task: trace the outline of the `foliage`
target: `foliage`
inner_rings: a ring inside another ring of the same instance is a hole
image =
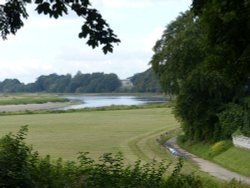
[[[162,90],[160,86],[159,81],[152,69],[149,69],[144,72],[136,74],[130,78],[131,82],[133,83],[133,87],[129,88],[121,88],[121,82],[116,74],[112,73],[108,74],[100,73],[84,74],[79,71],[73,76],[69,74],[63,75],[59,75],[55,73],[47,75],[43,75],[39,76],[35,82],[26,84],[22,83],[16,79],[6,79],[0,83],[0,92],[7,93],[15,93],[26,92],[30,93],[35,92],[63,93],[87,93],[122,92],[161,92]]]
[[[161,87],[159,83],[159,80],[153,71],[152,68],[149,69],[141,73],[138,73],[131,77],[130,79],[133,84],[133,86],[132,90],[136,92],[160,92],[162,91]]]
[[[229,139],[230,139],[233,133],[238,130],[243,134],[246,136],[250,136],[250,125],[249,121],[250,117],[250,113],[249,108],[247,103],[243,103],[243,105],[232,103],[230,103],[226,106],[225,110],[218,114],[221,130],[222,138]]]
[[[248,98],[250,97],[246,98],[242,101],[244,101],[244,105],[243,110],[244,112],[243,117],[244,123],[243,121],[243,126],[239,128],[242,128],[240,129],[242,133],[246,136],[250,137],[250,98]]]
[[[40,14],[44,14],[56,19],[63,16],[67,15],[69,10],[73,11],[79,17],[83,18],[84,22],[81,28],[81,32],[79,34],[79,38],[88,38],[87,44],[93,48],[103,45],[102,49],[105,54],[113,51],[113,43],[119,43],[120,41],[98,11],[91,7],[89,0],[80,0],[82,1],[74,0],[65,0],[67,1],[55,0],[46,1],[42,0],[35,0],[34,5],[36,6],[35,10]],[[28,4],[34,3],[30,0],[22,0],[18,1],[14,0],[10,0],[3,4],[0,5],[0,26],[1,38],[6,39],[8,34],[15,34],[24,24],[22,19],[27,19],[29,15],[26,10],[27,3]]]
[[[6,79],[2,82],[0,82],[0,92],[5,92],[3,93],[10,92],[38,92],[61,93],[85,93],[108,92],[113,92],[117,90],[121,85],[120,81],[116,74],[93,73],[91,74],[83,74],[79,71],[73,78],[70,74],[64,75],[51,74],[46,76],[44,75],[39,76],[34,83],[24,84],[20,82],[16,79]]]
[[[228,104],[232,102],[243,106],[244,113],[248,113],[241,101],[250,94],[249,75],[250,65],[249,61],[250,47],[249,45],[250,39],[248,34],[250,30],[249,20],[247,16],[250,10],[250,1],[246,0],[247,1],[228,0],[220,1],[212,0],[208,1],[198,0],[194,0],[192,9],[194,10],[196,16],[200,19],[206,33],[207,43],[209,50],[209,52],[205,59],[205,63],[207,63],[210,71],[215,71],[220,72],[223,81],[228,83],[227,86],[227,92],[224,92],[228,100],[220,102],[219,108],[223,111],[224,104]],[[249,127],[249,122],[244,122],[244,126]],[[238,112],[233,116],[239,116]],[[221,89],[217,89],[218,93]],[[246,119],[248,115],[244,115]]]
[[[237,129],[241,129],[243,127],[244,121],[243,116],[244,118],[244,112],[242,106],[236,104],[230,103],[229,103],[224,111],[223,111],[218,115],[221,128],[222,138],[229,139],[230,139],[232,135]]]
[[[177,17],[177,19],[168,25],[163,34],[161,39],[157,41],[153,49],[155,53],[152,58],[151,63],[153,69],[159,77],[162,86],[165,92],[172,94],[178,94],[183,81],[185,81],[188,75],[192,71],[194,66],[200,63],[203,57],[204,52],[203,41],[203,34],[197,21],[193,20],[193,14],[190,12],[186,12]]]
[[[193,174],[188,175],[184,175],[180,174],[180,173],[182,166],[182,162],[179,162],[176,166],[170,177],[167,181],[171,188],[178,188],[182,187],[189,188],[193,187],[202,188],[203,186],[202,182],[201,181],[198,176],[195,180],[195,177]],[[181,158],[180,161],[182,161]]]
[[[0,143],[0,186],[3,187],[32,187],[33,185],[32,175],[30,169],[34,164],[34,159],[36,158],[36,154],[32,153],[32,149],[26,145],[23,141],[27,132],[27,126],[24,126],[26,127],[21,128],[19,132],[15,135],[11,134],[6,135],[5,137],[1,138]]]
[[[215,143],[211,146],[211,149],[209,154],[212,158],[213,157],[220,154],[221,153],[225,151],[231,147],[232,145],[233,144],[229,141],[228,141],[222,140],[224,141],[220,141]]]
[[[202,183],[199,178],[193,175],[184,175],[180,173],[182,166],[182,160],[177,164],[171,176],[165,179],[164,176],[165,171],[168,169],[169,165],[162,162],[158,163],[154,161],[151,163],[143,164],[139,161],[135,162],[135,164],[130,166],[125,165],[123,161],[123,156],[119,153],[115,155],[108,153],[101,156],[97,162],[91,158],[85,153],[80,153],[79,158],[78,156],[79,164],[71,161],[64,162],[60,159],[54,162],[50,160],[49,155],[43,158],[39,157],[38,152],[33,152],[32,148],[27,146],[24,141],[27,131],[27,127],[23,127],[16,135],[10,134],[3,137],[0,141],[0,163],[1,167],[0,172],[0,183],[1,187],[52,187],[56,188],[63,187],[81,187],[110,188],[125,187],[129,188],[140,187],[146,188],[177,187],[202,187]]]
[[[185,132],[191,140],[201,140],[214,139],[214,135],[217,130],[214,125],[218,120],[216,114],[218,110],[217,108],[222,100],[225,100],[224,93],[219,93],[218,88],[224,92],[225,85],[219,73],[215,71],[210,73],[205,65],[202,64],[206,53],[205,36],[200,24],[199,20],[193,19],[193,15],[192,12],[186,12],[179,16],[175,21],[168,25],[162,36],[163,38],[156,42],[154,49],[155,53],[151,61],[152,66],[155,72],[159,75],[161,83],[165,92],[176,95],[175,114],[182,123],[182,126]]]
[[[243,126],[245,130],[249,130],[249,110],[244,106],[243,99],[250,95],[249,74],[250,67],[249,58],[249,30],[249,20],[244,16],[249,15],[250,4],[237,1],[224,0],[223,2],[214,0],[204,2],[203,0],[194,0],[192,10],[182,14],[174,21],[168,25],[160,40],[156,42],[154,49],[155,54],[153,56],[151,62],[153,69],[160,78],[161,84],[165,92],[176,96],[176,104],[174,108],[176,117],[181,121],[184,132],[190,140],[199,141],[217,141],[229,137],[232,131],[236,130],[238,125],[232,121],[229,128],[226,122],[230,122],[230,118],[226,120],[228,106],[232,103],[243,107],[244,117],[244,122]],[[248,24],[248,26],[244,28],[242,24]],[[238,116],[237,112],[234,116]]]

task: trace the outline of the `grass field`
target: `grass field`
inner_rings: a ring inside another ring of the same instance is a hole
[[[110,152],[115,153],[119,151],[123,153],[125,159],[128,163],[139,159],[146,162],[153,159],[162,160],[166,160],[174,164],[178,159],[168,153],[165,148],[161,147],[156,141],[161,133],[178,128],[179,124],[175,119],[171,112],[171,108],[151,108],[147,109],[114,110],[102,111],[88,111],[68,113],[58,114],[34,114],[18,115],[0,116],[0,137],[10,132],[14,133],[19,130],[22,125],[29,125],[29,131],[27,139],[28,143],[33,145],[34,149],[38,151],[42,155],[50,154],[52,158],[62,157],[64,159],[75,160],[78,152],[90,152],[90,157],[97,158],[104,153]],[[206,182],[207,187],[218,187],[222,182],[210,177],[205,173],[199,171],[198,168],[191,163],[186,161],[183,168],[183,172],[189,173],[194,172],[202,177],[203,181]],[[172,173],[174,166],[172,165],[168,171]]]
[[[246,176],[250,177],[250,151],[247,151],[249,150],[233,147],[231,147],[231,148],[219,155],[214,158],[213,161],[231,170],[239,173]]]
[[[158,158],[162,159],[162,156],[155,156],[154,152],[147,145],[150,140],[154,141],[161,133],[178,127],[178,124],[171,113],[169,108],[156,108],[154,109],[124,110],[114,111],[100,111],[82,112],[58,114],[43,114],[23,115],[1,116],[0,127],[0,136],[1,136],[9,132],[15,132],[23,125],[29,125],[29,130],[27,142],[33,145],[35,150],[38,150],[42,154],[49,154],[53,157],[62,157],[65,159],[75,159],[79,151],[89,151],[94,158],[106,152],[115,152],[122,151],[128,160],[135,160],[139,158],[147,159]]]

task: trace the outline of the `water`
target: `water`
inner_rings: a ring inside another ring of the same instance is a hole
[[[63,110],[73,109],[90,108],[107,106],[116,105],[136,105],[153,104],[162,103],[166,102],[166,99],[162,97],[148,97],[128,96],[89,96],[79,95],[75,96],[74,95],[70,96],[65,96],[67,99],[80,101],[80,104],[73,105],[69,106],[63,108]]]

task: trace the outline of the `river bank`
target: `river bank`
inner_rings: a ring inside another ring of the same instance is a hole
[[[0,112],[12,112],[25,111],[29,110],[28,111],[47,110],[51,110],[61,108],[75,104],[75,102],[46,102],[48,103],[38,104],[28,104],[10,105],[1,105],[0,108]]]
[[[36,102],[28,101],[33,98],[37,98],[37,96],[35,95],[14,96],[6,97],[1,100],[3,100],[7,98],[9,103],[3,104],[5,105],[0,105],[0,112],[16,112],[27,111],[50,110],[67,110],[74,109],[91,108],[111,106],[129,106],[134,105],[157,104],[164,103],[168,100],[165,96],[159,95],[152,95],[147,94],[143,95],[120,95],[102,94],[104,95],[98,94],[69,94],[65,95],[61,95],[60,98],[69,102],[54,101]],[[18,103],[14,103],[13,100],[19,100]],[[21,98],[25,102],[19,103]],[[44,98],[44,96],[39,96],[39,98]]]

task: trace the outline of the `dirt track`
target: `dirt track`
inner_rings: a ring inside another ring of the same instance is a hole
[[[200,158],[186,151],[179,147],[176,143],[176,138],[173,138],[166,142],[166,144],[169,146],[173,148],[179,153],[190,160],[191,160],[199,166],[201,170],[210,174],[211,175],[216,177],[220,179],[229,181],[233,179],[234,178],[243,182],[250,184],[250,178],[243,176],[234,172],[228,170],[216,164],[206,160]]]

